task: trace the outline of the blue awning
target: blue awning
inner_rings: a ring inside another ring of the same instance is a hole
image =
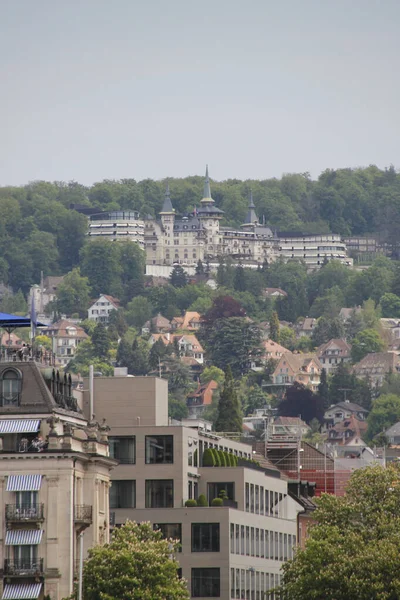
[[[12,492],[29,491],[39,491],[41,486],[42,475],[13,475],[9,476],[8,475],[6,491]]]
[[[18,584],[6,584],[3,591],[2,600],[35,600],[39,597],[43,583],[20,583]]]
[[[25,433],[35,433],[39,430],[40,426],[40,419],[2,419],[0,422],[0,434]]]
[[[44,530],[37,529],[33,530],[10,530],[6,531],[5,545],[35,545],[40,544],[43,533]]]

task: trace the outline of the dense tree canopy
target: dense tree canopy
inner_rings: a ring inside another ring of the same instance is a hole
[[[305,549],[298,549],[294,558],[283,565],[283,580],[282,593],[285,598],[300,600],[383,600],[394,600],[400,597],[400,538],[398,533],[400,525],[400,465],[391,462],[387,467],[372,466],[354,471],[345,496],[341,497],[325,494],[317,500],[318,510],[312,515],[317,524],[310,529]]]

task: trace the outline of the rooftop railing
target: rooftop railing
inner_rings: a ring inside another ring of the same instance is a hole
[[[6,347],[2,346],[0,352],[0,362],[15,362],[17,363],[34,361],[46,366],[54,366],[56,363],[56,357],[54,353],[42,348],[35,349],[28,346],[17,348]]]

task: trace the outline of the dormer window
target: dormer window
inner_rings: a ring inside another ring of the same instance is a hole
[[[20,402],[20,397],[22,378],[20,372],[14,369],[9,369],[4,371],[1,377],[1,402],[2,406],[18,406]]]

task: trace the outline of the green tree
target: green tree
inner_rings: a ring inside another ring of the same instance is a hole
[[[92,290],[92,294],[97,297],[101,294],[110,294],[117,297],[122,293],[121,281],[120,277],[121,273],[121,264],[118,249],[118,245],[109,240],[100,237],[99,239],[89,240],[83,247],[81,251],[81,269],[82,275],[88,278]]]
[[[187,275],[182,266],[178,264],[176,265],[175,265],[171,273],[170,278],[170,282],[173,287],[178,288],[182,288],[186,286],[188,281]]]
[[[114,327],[117,332],[118,336],[121,337],[127,332],[128,326],[126,321],[124,312],[121,308],[117,310],[113,310],[109,313],[108,317],[109,327]]]
[[[133,298],[142,294],[144,290],[145,257],[145,253],[136,242],[130,241],[125,241],[117,243],[118,256],[120,267],[120,279],[122,288],[121,299],[124,305]]]
[[[280,330],[280,342],[279,342],[281,345],[289,350],[293,350],[295,348],[296,342],[296,338],[294,330],[288,327],[281,327]]]
[[[169,349],[167,345],[161,340],[163,339],[159,339],[151,346],[149,356],[149,364],[151,369],[158,371],[161,366],[161,363],[165,357],[169,354]]]
[[[242,264],[240,264],[235,268],[234,277],[234,289],[237,291],[241,292],[246,291],[246,276],[245,271]]]
[[[351,354],[353,362],[356,363],[360,361],[363,357],[370,353],[383,351],[385,346],[378,332],[372,329],[366,329],[358,333],[354,339],[352,345]]]
[[[321,317],[318,321],[316,326],[313,331],[312,336],[312,340],[315,346],[319,346],[324,343],[325,343],[331,339],[340,339],[344,337],[345,333],[343,322],[339,318],[335,318]]]
[[[201,260],[199,259],[197,263],[195,271],[196,275],[203,275],[204,273],[204,266]]]
[[[256,409],[260,409],[264,407],[268,402],[268,396],[264,393],[259,385],[255,384],[250,387],[246,395],[244,406],[244,411],[246,416],[250,415],[255,413]]]
[[[92,335],[92,342],[95,355],[100,358],[108,358],[110,347],[110,340],[105,327],[101,322],[97,323]]]
[[[137,296],[128,303],[126,307],[125,318],[128,324],[133,326],[138,329],[140,329],[151,318],[152,314],[152,306],[149,299],[143,296]]]
[[[129,374],[139,376],[147,375],[150,369],[149,360],[149,348],[147,343],[145,340],[136,337],[131,344],[125,339],[121,340],[118,346],[116,359],[117,361],[117,365],[123,367],[127,367]]]
[[[387,467],[371,466],[353,472],[345,497],[324,494],[317,500],[318,508],[312,515],[316,525],[310,529],[305,549],[298,549],[293,559],[283,564],[283,580],[281,596],[298,600],[350,600],[393,600],[399,597],[400,587],[400,540],[398,534],[400,523],[400,465],[391,462]]]
[[[280,326],[279,321],[278,314],[275,310],[272,314],[270,321],[270,325],[269,338],[274,341],[278,343],[280,342]]]
[[[223,432],[242,432],[242,413],[239,401],[235,389],[231,368],[228,366],[225,372],[225,377],[224,386],[219,399],[217,419],[215,425],[215,430]]]
[[[382,317],[387,318],[400,318],[400,297],[394,294],[390,293],[385,293],[380,300],[380,305],[382,312]]]
[[[86,316],[89,305],[90,291],[89,281],[87,277],[82,277],[79,268],[75,268],[65,276],[62,282],[58,287],[56,304],[58,312],[68,315],[75,313],[78,313],[80,317]]]
[[[28,310],[28,306],[24,296],[20,289],[16,294],[10,294],[6,293],[3,297],[0,303],[0,308],[1,312],[11,313],[12,314],[17,313],[25,315]]]
[[[95,372],[101,372],[103,376],[113,376],[113,367],[109,364],[105,358],[99,358],[96,354],[93,344],[90,340],[84,340],[79,345],[73,359],[67,364],[67,371],[73,373],[86,377],[89,375],[89,368],[92,364]]]
[[[370,413],[368,416],[368,439],[371,440],[378,434],[384,431],[396,423],[400,421],[400,399],[399,395],[391,394],[385,394],[378,397],[374,402]]]
[[[96,600],[103,598],[109,600],[158,600],[165,597],[171,600],[182,600],[190,598],[185,581],[178,578],[178,570],[179,564],[173,556],[173,551],[178,549],[178,540],[163,539],[161,531],[153,531],[151,524],[146,522],[138,523],[127,521],[123,526],[115,530],[111,542],[103,546],[97,546],[89,550],[88,557],[84,564],[83,585],[83,592],[85,600]]]
[[[222,388],[225,378],[225,374],[223,370],[213,365],[209,365],[211,366],[205,367],[200,377],[202,385],[203,384],[207,383],[213,380],[217,382],[219,387]]]
[[[327,377],[327,373],[325,368],[324,367],[321,371],[320,382],[318,386],[318,393],[322,400],[325,409],[329,408],[330,403],[329,396],[329,387]]]

